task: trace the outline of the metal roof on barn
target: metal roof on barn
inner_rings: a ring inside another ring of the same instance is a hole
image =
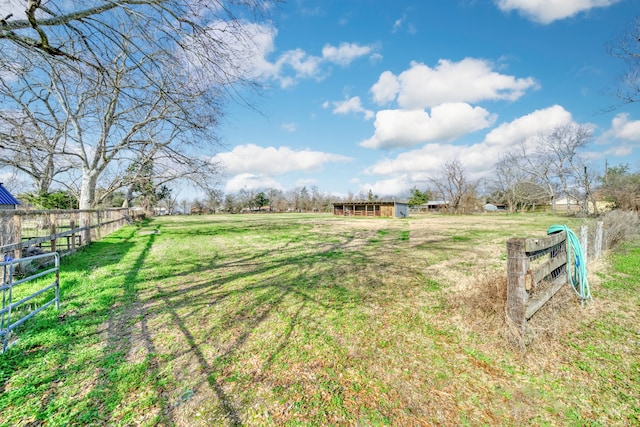
[[[372,205],[403,205],[408,203],[403,201],[385,200],[376,200],[374,201],[351,201],[333,202],[332,205],[347,205],[351,206],[353,205],[357,206]]]
[[[19,205],[20,203],[16,198],[12,196],[10,192],[0,183],[0,205]]]

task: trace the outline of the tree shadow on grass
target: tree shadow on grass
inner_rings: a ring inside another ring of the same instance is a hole
[[[284,315],[286,322],[274,326],[270,347],[265,354],[260,370],[251,381],[256,382],[266,379],[273,364],[287,348],[298,327],[303,324],[307,332],[315,327],[312,314],[320,316],[328,312],[338,313],[362,300],[360,292],[345,288],[335,275],[336,264],[366,263],[366,256],[359,251],[343,252],[338,244],[319,247],[309,253],[301,253],[300,247],[283,245],[268,258],[254,255],[226,262],[217,262],[210,268],[218,273],[216,279],[203,278],[201,272],[185,271],[180,276],[186,278],[197,272],[190,280],[181,280],[175,285],[176,280],[161,281],[145,301],[146,315],[142,321],[145,325],[154,317],[163,318],[163,330],[174,330],[171,340],[182,343],[174,346],[158,343],[152,347],[166,355],[166,360],[191,359],[200,379],[188,378],[192,388],[198,390],[204,383],[214,392],[221,414],[214,422],[224,422],[233,426],[242,424],[243,396],[233,395],[228,383],[235,381],[231,366],[238,355],[257,345],[252,336],[263,334],[265,328],[270,329],[275,317]],[[150,343],[161,340],[146,326],[145,340]],[[204,325],[192,319],[203,319]],[[218,338],[227,331],[227,338]],[[327,334],[319,330],[312,333]],[[348,239],[345,243],[352,247]]]
[[[132,241],[136,229],[127,228],[92,244],[61,260],[60,279],[61,309],[57,311],[48,309],[28,321],[17,330],[19,341],[5,354],[0,356],[0,389],[4,390],[9,383],[11,388],[0,396],[0,408],[13,405],[25,395],[38,395],[37,403],[30,401],[24,404],[20,423],[51,421],[65,425],[63,418],[75,422],[74,418],[67,418],[64,412],[55,409],[68,404],[67,397],[60,395],[59,389],[69,375],[73,376],[85,367],[86,360],[78,361],[73,359],[73,349],[77,341],[93,341],[96,328],[111,314],[111,307],[115,299],[112,292],[98,292],[87,298],[96,290],[83,288],[83,277],[99,266],[107,266],[119,263],[136,244]],[[15,425],[15,420],[7,419],[0,413],[0,421]],[[14,386],[14,382],[23,386]],[[30,377],[25,381],[24,375]]]
[[[69,268],[66,293],[70,300],[63,302],[63,313],[35,330],[32,342],[22,347],[22,361],[3,366],[3,383],[11,379],[14,372],[27,369],[45,355],[54,357],[52,374],[37,371],[41,377],[38,391],[44,397],[38,407],[30,410],[33,420],[58,420],[56,424],[136,424],[137,417],[130,399],[146,390],[153,394],[141,408],[155,411],[156,423],[172,425],[180,423],[183,409],[176,404],[175,397],[182,385],[171,364],[187,356],[199,373],[191,382],[207,387],[215,398],[219,421],[234,426],[243,424],[243,406],[246,396],[234,394],[231,384],[234,360],[262,342],[265,328],[272,330],[272,338],[262,353],[261,363],[249,381],[255,383],[267,377],[282,353],[290,351],[290,341],[300,327],[312,334],[327,334],[313,317],[329,312],[336,314],[363,299],[360,293],[343,285],[335,269],[350,263],[365,264],[368,256],[362,251],[370,246],[369,241],[353,246],[353,237],[345,237],[340,243],[321,245],[302,251],[302,246],[290,242],[260,251],[248,251],[238,259],[215,259],[184,269],[175,275],[157,274],[149,270],[148,262],[152,248],[164,234],[122,236],[111,247],[108,241],[88,248],[81,254],[83,262]],[[117,267],[127,255],[135,259],[124,263],[128,269],[91,289],[76,289],[83,281],[71,274],[89,275],[95,269],[111,266]],[[54,384],[79,378],[85,388],[67,401]],[[45,345],[36,336],[56,327],[68,333]],[[83,351],[75,343],[76,337],[81,344],[89,340],[95,350],[91,359],[78,359]],[[74,302],[79,292],[96,294],[93,303]],[[131,360],[138,348],[144,348],[144,358],[131,365]],[[173,343],[160,336],[158,332],[172,334]],[[101,295],[105,287],[119,291]],[[135,383],[135,371],[139,367],[139,384]],[[9,397],[2,406],[11,405]],[[207,273],[215,273],[215,278],[207,277]]]

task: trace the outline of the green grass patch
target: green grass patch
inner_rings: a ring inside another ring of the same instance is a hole
[[[612,270],[602,273],[601,286],[593,288],[595,309],[584,309],[568,334],[558,337],[554,351],[536,355],[544,369],[533,366],[479,318],[477,324],[465,320],[474,310],[456,298],[460,280],[489,265],[504,266],[503,249],[507,237],[544,235],[548,226],[565,219],[546,215],[458,216],[426,216],[403,221],[292,214],[288,215],[234,215],[162,217],[121,230],[62,260],[61,277],[62,309],[47,309],[17,330],[18,342],[0,358],[0,425],[102,425],[107,426],[204,425],[589,425],[637,425],[640,376],[638,323],[640,246],[630,245],[612,257]]]

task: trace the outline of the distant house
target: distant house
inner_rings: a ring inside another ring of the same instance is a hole
[[[417,209],[422,212],[438,212],[450,209],[449,208],[449,202],[442,200],[436,200],[434,201],[429,201],[421,205],[417,206]]]
[[[20,202],[14,197],[11,194],[3,185],[4,184],[0,183],[0,209],[16,209]]]
[[[567,197],[555,200],[556,209],[567,209],[568,206],[570,208],[579,207],[582,202],[576,198],[571,196]]]
[[[483,206],[483,211],[486,212],[506,211],[508,207],[504,204],[496,204],[488,203]]]
[[[408,204],[403,202],[389,201],[369,201],[361,202],[347,202],[333,203],[333,211],[334,215],[345,216],[367,216],[390,217],[394,217],[398,218],[407,217],[409,214]]]
[[[557,212],[571,212],[576,213],[582,211],[585,207],[585,200],[583,199],[581,200],[574,197],[569,196],[556,200],[555,205]],[[590,199],[588,202],[588,207],[589,213],[600,212],[606,211],[612,209],[612,203],[602,200],[596,200],[595,203]]]

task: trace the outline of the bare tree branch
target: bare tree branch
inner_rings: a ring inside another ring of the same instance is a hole
[[[158,175],[153,179],[161,185],[176,179],[191,179],[210,189],[212,178],[220,168],[201,157],[192,158],[192,145],[214,149],[217,142],[213,129],[220,120],[224,98],[238,84],[246,83],[243,51],[252,41],[245,24],[235,13],[262,13],[269,0],[248,0],[240,2],[193,0],[88,0],[84,2],[48,3],[49,10],[38,0],[26,0],[25,19],[12,19],[10,15],[0,21],[0,44],[13,43],[13,48],[0,49],[0,65],[14,68],[10,73],[0,72],[0,97],[5,111],[16,110],[20,115],[3,114],[4,121],[0,121],[0,145],[12,154],[4,164],[22,168],[45,187],[56,181],[78,189],[81,209],[99,203],[95,190],[99,185],[107,195],[127,186],[132,177],[117,173],[145,156],[153,155]]]
[[[616,97],[626,104],[640,101],[640,17],[635,17],[623,31],[619,39],[607,48],[610,55],[623,61],[626,66],[626,71],[618,83],[617,87]]]
[[[432,177],[429,181],[434,185],[437,194],[447,202],[451,211],[457,213],[461,212],[464,209],[470,209],[475,202],[476,185],[468,181],[462,164],[458,159],[445,162],[442,168],[442,174],[438,177]]]

